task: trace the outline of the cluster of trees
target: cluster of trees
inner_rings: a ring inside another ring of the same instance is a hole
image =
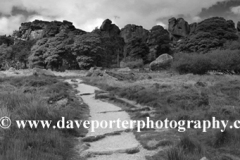
[[[35,41],[34,40],[26,41],[16,40],[15,43],[12,37],[1,36],[0,39],[0,68],[3,69],[8,69],[9,67],[22,68],[27,68],[28,58],[28,57],[31,53],[31,48],[35,43]]]

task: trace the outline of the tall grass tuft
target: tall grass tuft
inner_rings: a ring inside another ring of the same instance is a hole
[[[82,119],[86,119],[87,117],[88,110],[86,105],[80,103],[74,94],[74,92],[70,85],[54,78],[44,77],[25,77],[21,78],[15,78],[2,80],[2,83],[15,86],[15,91],[9,90],[0,91],[0,117],[7,116],[11,118],[12,122],[11,128],[6,130],[0,130],[0,159],[13,160],[66,160],[73,158],[74,152],[74,144],[76,136],[80,136],[86,134],[86,130],[82,128],[68,129],[53,129],[52,126],[56,125],[57,121],[64,117],[68,120]],[[19,129],[16,123],[13,123],[17,120],[52,120],[51,128],[49,129],[43,128],[39,126],[37,129],[32,129],[28,126],[24,129]],[[52,104],[49,104],[49,99],[53,99],[57,95],[62,98],[67,98],[68,102],[66,105],[62,106],[57,105],[54,100]],[[29,91],[30,88],[31,92],[24,92]]]

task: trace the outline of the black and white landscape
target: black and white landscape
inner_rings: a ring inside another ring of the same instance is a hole
[[[94,0],[0,0],[0,156],[0,160],[240,160],[240,75],[240,0],[234,0]],[[51,120],[49,128],[39,125],[34,129],[28,122],[25,129],[19,127],[18,120],[28,121]],[[94,127],[78,126],[79,121],[100,122],[111,121],[112,128],[100,126],[93,131]],[[134,127],[118,127],[117,121],[136,121]],[[150,120],[154,123],[168,121],[168,126],[159,127],[155,124],[152,128],[145,125]]]

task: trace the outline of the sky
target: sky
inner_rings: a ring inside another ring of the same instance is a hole
[[[169,18],[174,17],[182,17],[190,23],[194,22],[198,22],[206,18],[213,16],[221,16],[229,19],[233,19],[236,23],[240,14],[240,0],[0,0],[0,35],[6,34],[10,34],[19,28],[21,23],[35,20],[35,19],[51,21],[56,20],[60,21],[65,20],[73,22],[75,27],[86,31],[91,31],[95,28],[100,26],[103,21],[108,18],[121,28],[128,24],[133,24],[140,25],[147,29],[151,29],[155,25],[160,25],[167,27]]]

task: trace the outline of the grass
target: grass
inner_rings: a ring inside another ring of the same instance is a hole
[[[8,86],[0,91],[0,116],[9,116],[13,122],[16,120],[52,120],[51,126],[56,125],[57,121],[64,117],[68,120],[81,119],[87,119],[88,109],[85,103],[81,105],[75,96],[75,92],[71,86],[61,80],[57,80],[56,78],[43,76],[39,77],[32,76],[28,77],[7,78],[1,79],[1,87]],[[21,160],[63,160],[79,158],[74,150],[77,137],[85,135],[87,132],[84,128],[76,129],[44,129],[40,127],[36,129],[31,129],[28,127],[25,129],[18,129],[15,123],[13,123],[10,129],[6,130],[0,129],[0,136],[3,140],[0,140],[0,159],[12,160],[16,159]],[[67,98],[68,104],[60,105],[54,103],[63,98]],[[49,103],[50,99],[52,103]]]
[[[219,120],[230,120],[231,124],[234,120],[238,120],[240,116],[240,77],[232,75],[224,75],[220,76],[216,75],[180,75],[176,74],[172,75],[164,73],[151,73],[152,79],[139,79],[135,81],[116,81],[111,79],[97,78],[85,79],[88,84],[95,85],[114,94],[127,99],[135,101],[143,106],[149,106],[153,108],[154,112],[152,120],[164,120],[167,118],[170,120],[210,120],[214,117]],[[171,129],[161,132],[156,132],[153,130],[147,130],[140,133],[135,133],[136,137],[145,149],[152,150],[160,147],[165,148],[165,152],[160,152],[155,156],[148,158],[151,160],[163,159],[170,160],[189,160],[198,160],[204,157],[215,160],[220,159],[229,155],[240,157],[240,153],[238,149],[240,146],[238,133],[239,131],[235,129],[228,130],[223,133],[220,132],[220,130],[212,129],[207,130],[207,133],[203,133],[202,130],[192,128],[183,133],[178,132],[177,130]],[[141,112],[129,112],[132,119],[144,120],[147,117],[141,116]],[[165,141],[165,143],[161,143],[161,141]]]
[[[144,63],[142,59],[131,59],[127,58],[120,63],[120,64],[122,68],[129,67],[131,69],[138,68],[142,68],[144,65]]]

